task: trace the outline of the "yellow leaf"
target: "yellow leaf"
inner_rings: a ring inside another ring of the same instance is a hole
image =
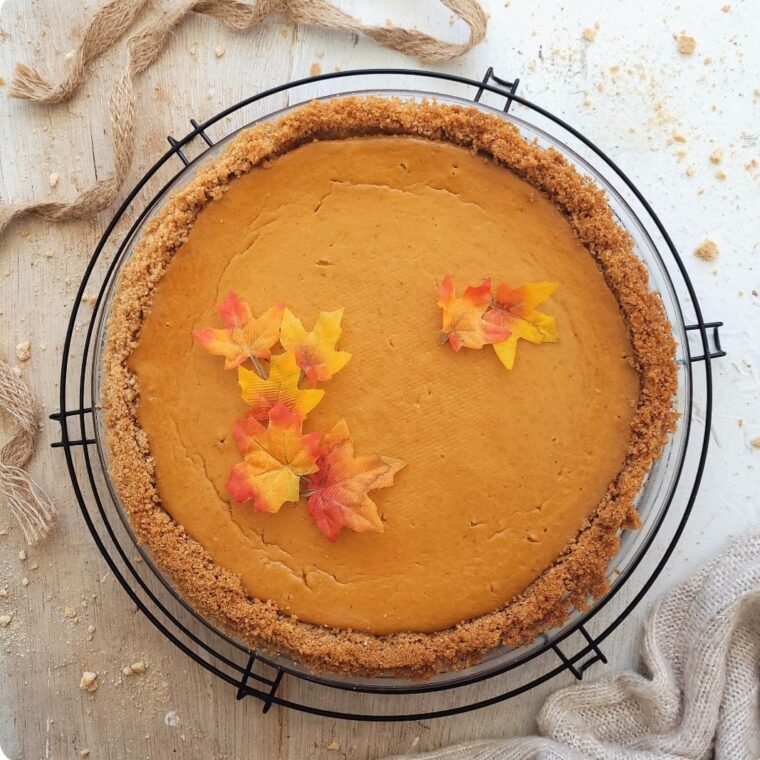
[[[314,387],[317,382],[328,380],[348,363],[351,357],[350,353],[334,350],[342,331],[340,325],[343,314],[343,309],[330,312],[320,312],[312,332],[307,332],[299,319],[290,310],[285,309],[282,321],[280,341],[285,350],[294,352],[296,362],[304,374],[310,386]]]
[[[258,420],[266,420],[270,410],[278,403],[282,403],[287,409],[304,417],[318,405],[324,395],[324,389],[300,389],[298,385],[301,371],[292,352],[272,356],[269,377],[263,379],[255,372],[242,367],[238,367],[238,380],[243,400],[251,406],[251,414]]]
[[[557,284],[552,282],[526,283],[518,288],[511,289],[506,283],[501,283],[497,288],[492,308],[485,314],[484,319],[508,330],[509,334],[505,340],[494,343],[494,350],[504,366],[509,369],[513,369],[518,340],[523,339],[535,344],[558,341],[555,318],[537,310],[537,306],[547,300],[557,288]]]
[[[251,413],[234,424],[233,432],[238,448],[245,459],[232,467],[226,486],[228,491],[238,503],[253,502],[254,511],[276,513],[285,502],[295,502],[299,500],[300,478],[317,471],[316,459],[319,449],[320,433],[302,434],[303,417],[289,410],[284,404],[278,403],[270,410],[268,427],[264,427]]]

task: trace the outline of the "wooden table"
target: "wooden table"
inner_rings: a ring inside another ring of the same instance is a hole
[[[628,169],[658,210],[684,253],[709,317],[727,320],[724,338],[732,355],[718,367],[714,448],[697,508],[676,554],[653,591],[605,644],[611,670],[634,663],[641,622],[656,595],[735,535],[760,519],[749,485],[757,476],[758,453],[748,442],[760,433],[756,367],[760,366],[758,243],[758,138],[760,50],[747,41],[760,22],[757,4],[735,1],[725,13],[716,0],[669,7],[651,1],[635,7],[590,1],[580,14],[549,0],[491,2],[488,40],[469,55],[440,69],[480,77],[489,64],[505,77],[522,76],[522,92],[579,125]],[[67,758],[89,748],[91,758],[369,758],[402,751],[418,751],[477,737],[515,735],[535,730],[535,716],[547,694],[573,680],[569,673],[506,703],[465,716],[403,724],[352,724],[275,708],[266,716],[254,699],[235,702],[235,693],[177,651],[136,611],[108,571],[82,522],[60,452],[48,448],[58,431],[46,421],[32,471],[60,506],[60,524],[48,541],[19,559],[23,539],[0,504],[0,600],[0,614],[13,614],[12,623],[0,633],[0,744],[9,758]],[[141,115],[137,131],[137,154],[127,184],[133,184],[166,147],[166,134],[185,135],[190,117],[202,119],[252,93],[314,71],[379,65],[412,66],[416,63],[361,39],[273,22],[245,35],[231,33],[212,20],[194,17],[178,29],[155,67],[137,81]],[[14,362],[16,344],[31,340],[32,358],[22,366],[23,375],[49,412],[57,409],[58,375],[65,327],[84,267],[113,210],[92,220],[55,226],[29,220],[14,226],[0,242],[0,354]],[[0,97],[0,193],[4,200],[69,197],[109,170],[110,157],[104,130],[109,87],[125,56],[121,48],[94,63],[94,77],[71,102],[47,109]],[[8,0],[0,12],[0,73],[8,82],[15,60],[42,61],[58,72],[92,8],[49,0]],[[369,21],[407,23],[451,37],[464,34],[434,2],[411,10],[400,0],[374,6]],[[719,242],[721,258],[710,264],[692,258],[691,251],[707,236]],[[697,52],[689,57],[679,55],[672,35],[684,29],[697,38]],[[78,688],[83,670],[97,671],[100,688],[92,695]],[[318,688],[285,685],[286,696],[303,695],[319,702]],[[122,676],[121,668],[141,659],[148,665],[145,675]],[[724,150],[720,166],[707,158],[717,148]],[[621,607],[615,601],[604,614],[610,621]],[[594,42],[582,37],[599,22]],[[370,3],[342,3],[355,11]],[[419,710],[435,702],[420,696]]]

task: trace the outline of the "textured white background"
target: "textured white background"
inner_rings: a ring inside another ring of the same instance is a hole
[[[735,536],[760,523],[760,451],[749,444],[760,432],[760,298],[751,291],[760,292],[760,168],[744,168],[754,159],[760,162],[760,44],[760,4],[734,0],[726,13],[720,0],[668,2],[555,2],[548,0],[487,1],[491,20],[487,40],[467,57],[440,68],[478,78],[490,64],[504,77],[522,77],[521,93],[561,115],[601,145],[632,176],[660,214],[685,259],[708,319],[724,319],[723,343],[730,356],[717,363],[713,445],[697,506],[677,551],[654,590],[605,645],[612,669],[634,663],[640,623],[657,594]],[[61,526],[51,540],[19,561],[22,538],[0,506],[0,528],[11,528],[0,540],[1,614],[14,613],[12,624],[0,632],[0,744],[11,758],[74,757],[86,747],[94,758],[297,758],[370,757],[475,737],[531,732],[542,700],[565,676],[511,702],[471,715],[407,725],[356,726],[277,710],[263,718],[255,702],[235,703],[231,692],[170,647],[141,616],[136,616],[85,532],[59,454],[46,448],[56,431],[47,423],[33,471],[62,507]],[[247,95],[307,73],[316,61],[324,70],[381,65],[409,66],[415,62],[364,41],[275,22],[245,35],[234,35],[207,19],[193,18],[179,28],[155,68],[138,82],[142,114],[130,184],[165,150],[165,134],[184,135],[190,115],[202,119]],[[17,224],[0,242],[0,354],[13,361],[17,342],[31,339],[33,356],[22,372],[52,412],[66,319],[84,266],[109,216],[105,213],[95,220],[54,228],[34,221]],[[110,158],[104,134],[106,94],[124,53],[118,50],[95,63],[93,79],[71,103],[44,110],[0,96],[0,196],[5,200],[68,196],[109,170]],[[9,81],[14,61],[37,59],[59,72],[92,6],[46,0],[7,0],[0,10],[0,75]],[[435,2],[412,4],[398,0],[371,4],[357,0],[340,4],[370,21],[412,24],[451,37],[464,33]],[[717,241],[721,254],[713,264],[698,260],[691,253],[706,237]],[[147,675],[118,683],[120,667],[139,658],[150,663]],[[93,697],[77,688],[83,669],[99,671],[101,687]],[[697,38],[696,54],[679,56],[673,36],[683,30]],[[594,42],[583,41],[582,31],[600,25]],[[719,167],[707,158],[718,147],[724,151]],[[65,606],[77,607],[77,620],[64,619]],[[50,172],[61,174],[57,188],[47,186]],[[326,750],[334,739],[341,751]],[[87,625],[97,626],[88,642]]]

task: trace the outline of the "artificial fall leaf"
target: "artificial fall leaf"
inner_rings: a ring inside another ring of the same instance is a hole
[[[491,303],[491,280],[486,278],[478,287],[468,286],[461,297],[456,297],[454,287],[450,276],[446,276],[440,284],[438,304],[443,309],[442,331],[443,337],[455,352],[463,347],[476,349],[505,340],[509,335],[509,329],[492,321],[485,320],[484,315]]]
[[[237,296],[234,292],[230,292],[226,299],[218,305],[217,309],[225,329],[203,328],[193,331],[193,335],[211,354],[225,357],[225,369],[234,369],[249,359],[255,364],[258,359],[270,359],[271,349],[278,341],[284,307],[281,303],[271,307],[258,318],[254,317],[248,305]]]
[[[319,450],[320,433],[302,434],[303,417],[291,411],[282,403],[276,403],[270,411],[268,427],[264,426],[250,413],[234,424],[233,431],[237,446],[244,459],[232,467],[226,486],[228,492],[238,503],[253,502],[254,511],[276,513],[285,502],[295,502],[299,501],[300,477],[316,472],[318,466],[316,460]]]
[[[305,417],[321,401],[325,390],[317,389],[300,389],[298,385],[301,372],[293,352],[289,352],[273,355],[271,359],[269,378],[262,378],[255,372],[242,367],[238,367],[238,380],[243,400],[251,406],[250,415],[259,421],[266,420],[272,408],[279,403],[291,411]]]
[[[321,532],[332,542],[336,541],[343,527],[359,532],[374,531],[382,532],[383,526],[375,504],[367,494],[371,490],[392,486],[395,474],[406,465],[400,460],[375,455],[355,457],[353,441],[345,420],[341,420],[323,438],[317,462],[319,469],[308,477],[308,510]]]
[[[328,380],[348,363],[351,357],[350,353],[334,350],[342,331],[340,325],[343,314],[343,309],[330,312],[320,312],[312,332],[307,332],[300,321],[289,309],[285,309],[282,321],[280,341],[283,347],[295,354],[297,364],[303,372],[310,386],[314,387],[318,381]]]
[[[537,307],[551,296],[557,288],[557,283],[551,282],[526,283],[518,288],[510,288],[506,283],[502,283],[497,287],[492,308],[485,314],[485,320],[507,329],[509,335],[505,340],[494,343],[494,349],[503,365],[510,370],[514,367],[517,343],[521,338],[535,344],[558,341],[555,318],[538,311]]]

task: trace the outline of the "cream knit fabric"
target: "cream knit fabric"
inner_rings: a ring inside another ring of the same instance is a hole
[[[645,628],[642,650],[643,674],[624,672],[560,690],[548,699],[537,719],[541,737],[482,741],[409,757],[419,760],[688,760],[760,760],[760,532],[737,541],[688,580],[674,588],[658,602]]]

